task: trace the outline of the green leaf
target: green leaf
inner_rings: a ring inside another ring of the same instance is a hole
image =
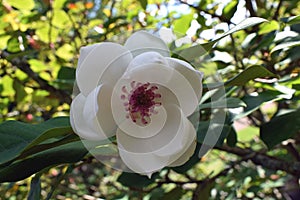
[[[40,200],[41,198],[41,185],[40,176],[34,176],[31,181],[29,195],[28,194],[28,199],[26,200]]]
[[[295,24],[296,24],[300,23],[300,15],[296,15],[298,16],[294,16],[282,18],[280,20],[285,23],[290,25]]]
[[[199,108],[201,109],[210,108],[214,109],[215,108],[230,108],[245,107],[246,105],[243,101],[237,98],[232,98],[232,97],[230,98],[222,99],[217,101],[211,102],[210,103],[200,104]]]
[[[227,143],[230,147],[234,147],[236,145],[237,141],[237,134],[234,128],[231,128],[231,129],[226,139],[226,145]]]
[[[214,187],[216,183],[214,180],[211,180],[204,182],[200,185],[198,185],[197,189],[194,191],[198,193],[196,194],[194,194],[194,198],[192,199],[203,200],[209,200],[211,195],[211,191]],[[197,198],[195,197],[196,195],[197,197]]]
[[[180,16],[180,18],[176,20],[175,21],[173,25],[174,27],[174,31],[175,33],[186,34],[186,33],[190,26],[191,22],[193,19],[194,13],[189,14]]]
[[[165,200],[170,200],[181,199],[181,198],[184,193],[184,191],[182,187],[178,186],[176,187],[170,191],[164,194],[164,196],[160,199]]]
[[[234,116],[233,120],[236,120],[246,116],[250,114],[262,106],[264,103],[274,101],[280,100],[282,97],[282,93],[277,91],[268,90],[258,94],[257,96],[253,96],[247,95],[242,98],[243,102],[245,102],[247,106],[243,112],[235,116]]]
[[[235,0],[230,2],[223,8],[222,14],[225,18],[230,20],[233,16],[235,13],[237,9],[238,2],[239,1]]]
[[[271,77],[277,77],[277,76],[265,68],[265,67],[257,65],[255,65],[247,68],[239,74],[227,81],[225,83],[226,86],[242,86],[246,84],[247,82],[256,78]]]
[[[6,0],[8,4],[9,4],[14,7],[20,10],[31,10],[33,9],[35,5],[34,0],[21,0],[23,1],[17,0]]]
[[[25,150],[48,139],[58,136],[66,135],[66,134],[71,132],[71,130],[68,117],[58,117],[36,125],[28,124],[16,121],[7,121],[1,124],[0,125],[0,136],[1,140],[0,151],[0,165],[4,164],[4,163],[14,159],[18,156]]]
[[[299,133],[300,129],[300,109],[297,110],[286,114],[285,114],[277,116],[273,118],[269,122],[262,125],[260,129],[260,136],[261,138],[268,147],[270,149],[281,142],[290,138],[297,133]]]
[[[148,0],[138,0],[140,3],[143,9],[146,10],[148,4]]]
[[[249,67],[237,75],[230,79],[224,83],[223,82],[204,84],[203,87],[205,90],[209,90],[218,88],[226,86],[242,86],[246,84],[247,82],[256,78],[271,77],[276,77],[278,76],[274,74],[265,68],[265,67],[257,65],[256,65]]]
[[[278,22],[274,20],[273,20],[271,21],[270,21],[261,25],[260,24],[260,28],[258,32],[259,35],[265,34],[275,30],[279,30],[280,26]]]
[[[33,174],[38,172],[47,167],[55,166],[60,164],[73,163],[80,161],[86,154],[87,152],[85,146],[79,141],[76,142],[70,143],[46,150],[25,159],[17,161],[13,163],[6,167],[0,168],[0,182],[13,182],[25,179]]]
[[[188,61],[191,61],[196,58],[207,53],[208,50],[209,52],[212,48],[218,41],[227,36],[238,31],[243,30],[248,28],[262,23],[267,21],[267,20],[262,18],[256,17],[251,17],[244,20],[228,31],[220,36],[220,37],[210,42],[203,44],[198,44],[175,53],[178,55],[182,58]]]
[[[26,96],[27,94],[24,87],[20,82],[18,79],[14,79],[13,83],[13,87],[15,91],[15,99],[17,102],[21,102]]]
[[[220,146],[222,145],[225,139],[231,131],[232,127],[230,125],[224,124],[220,124],[214,123],[216,124],[211,124],[211,121],[200,121],[199,123],[199,127],[197,131],[197,139],[198,143],[203,144],[205,145],[206,137],[210,137],[209,141],[216,141],[216,143],[215,145]],[[214,144],[211,144],[209,145],[213,145]]]
[[[156,176],[157,175],[153,174],[150,180],[147,176],[144,176],[134,173],[123,172],[118,178],[117,181],[121,183],[123,185],[128,187],[139,188],[145,187],[155,182],[155,178]]]
[[[291,41],[289,42],[285,42],[278,45],[273,48],[270,53],[273,53],[279,50],[286,49],[290,49],[292,47],[296,46],[300,46],[300,41]]]

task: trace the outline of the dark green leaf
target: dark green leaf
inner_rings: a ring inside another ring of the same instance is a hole
[[[290,24],[288,25],[296,24],[300,23],[300,15],[296,16],[294,16],[282,18],[280,20],[285,23]]]
[[[236,120],[246,116],[250,114],[259,108],[265,103],[267,102],[280,100],[281,98],[282,93],[281,93],[277,91],[268,90],[260,93],[256,96],[252,96],[248,95],[243,97],[242,100],[246,103],[247,107],[245,109],[242,113],[235,116],[234,116],[233,120]]]
[[[199,127],[197,131],[197,140],[200,144],[204,144],[205,146],[206,138],[206,137],[210,137],[209,142],[215,141],[217,146],[221,146],[226,138],[230,132],[232,128],[230,125],[224,124],[215,124],[217,123],[211,124],[211,121],[200,121],[199,123]],[[212,145],[214,144],[210,144],[208,145]]]
[[[29,195],[28,194],[28,199],[26,200],[40,200],[41,198],[41,184],[40,177],[38,176],[34,176],[31,181]]]
[[[182,187],[178,187],[180,186],[176,187],[167,193],[165,193],[165,195],[160,199],[165,200],[170,200],[181,199],[181,198],[184,193],[184,189],[183,191]]]
[[[15,98],[17,102],[21,102],[26,96],[27,94],[24,87],[20,82],[19,80],[15,79],[14,78],[13,87],[15,91]]]
[[[271,77],[277,77],[277,76],[265,68],[265,67],[257,65],[256,65],[249,67],[234,77],[227,81],[225,83],[226,86],[242,86],[246,84],[247,82],[256,78]]]
[[[202,200],[209,200],[211,195],[211,191],[212,189],[215,185],[215,181],[214,180],[210,180],[205,182],[203,182],[200,186],[199,184],[196,190],[195,189],[196,194],[194,194],[193,199]]]
[[[208,103],[202,104],[198,107],[201,109],[208,108],[214,109],[215,108],[230,108],[245,107],[246,105],[243,101],[237,98],[234,98],[230,97],[232,98],[220,99],[220,100]]]
[[[15,158],[21,154],[24,150],[37,144],[48,139],[58,136],[65,135],[71,132],[71,130],[68,117],[58,117],[36,125],[28,124],[16,121],[7,121],[1,124],[0,125],[0,136],[1,140],[0,151],[0,164],[7,162]]]
[[[137,188],[141,188],[149,185],[155,181],[156,174],[153,174],[150,180],[147,176],[140,175],[135,173],[124,172],[118,177],[117,181],[121,183],[123,185],[129,187]]]
[[[231,128],[231,129],[226,139],[227,146],[228,144],[230,147],[234,147],[236,145],[237,141],[237,134],[234,128]]]
[[[143,9],[146,10],[148,4],[148,0],[138,0],[140,3]]]
[[[270,53],[272,53],[279,50],[286,49],[290,49],[292,47],[296,46],[300,46],[300,41],[292,41],[290,42],[285,42],[278,45],[273,48]]]
[[[287,139],[288,139],[300,131],[300,110],[298,109],[299,110],[285,114],[275,117],[269,122],[265,124],[262,125],[260,129],[260,136],[261,138],[268,147],[270,149],[274,147],[274,146]]]
[[[18,181],[24,179],[41,170],[47,167],[53,166],[61,164],[72,163],[79,161],[86,155],[87,151],[85,147],[80,141],[70,143],[53,148],[39,153],[25,159],[17,161],[13,163],[6,167],[0,168],[0,182],[11,182]]]

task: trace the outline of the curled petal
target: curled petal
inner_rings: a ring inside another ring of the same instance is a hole
[[[137,55],[139,56],[134,57],[132,61],[130,62],[128,67],[127,70],[131,70],[142,65],[147,64],[152,64],[156,63],[158,64],[167,65],[167,61],[165,57],[161,56],[162,55],[156,52],[150,51],[152,52],[147,52]]]
[[[71,125],[75,133],[78,135],[82,138],[89,140],[102,140],[102,138],[87,122],[83,115],[83,108],[86,101],[86,99],[82,93],[81,93],[75,97],[72,102],[70,112],[70,119]]]
[[[169,50],[167,46],[162,39],[151,34],[145,31],[138,31],[128,38],[124,46],[131,51],[134,56],[136,56],[142,53],[152,51],[157,52],[166,57],[170,55]]]
[[[190,64],[182,60],[181,60],[174,58],[166,58],[167,63],[168,61],[169,66],[175,69],[181,74],[185,77],[185,78],[190,84],[194,90],[194,91],[197,96],[199,102],[202,95],[202,83],[203,73],[194,69]]]
[[[169,165],[179,159],[194,141],[196,135],[196,131],[180,110],[177,105],[169,105],[165,107],[168,112],[168,120],[165,125],[161,132],[155,136],[151,138],[143,139],[137,139],[131,140],[132,138],[125,133],[119,130],[117,132],[118,149],[119,149],[120,156],[125,164],[132,170],[137,173],[146,174],[150,175],[150,174],[163,168]],[[174,122],[178,122],[175,125]]]
[[[84,59],[80,59],[80,65],[76,71],[76,78],[78,86],[83,95],[86,96],[96,87],[101,84],[100,80],[107,68],[111,67],[122,72],[125,70],[132,59],[132,55],[127,49],[122,46],[118,44],[107,42],[95,45],[91,48],[85,49],[84,47],[81,51],[81,54],[83,54]],[[111,77],[116,76],[121,73],[110,73]]]
[[[84,106],[83,111],[83,115],[89,126],[90,127],[100,136],[102,140],[110,137],[114,135],[116,130],[116,125],[113,119],[112,115],[111,108],[109,104],[111,97],[112,90],[109,86],[102,84],[95,88],[87,97]]]

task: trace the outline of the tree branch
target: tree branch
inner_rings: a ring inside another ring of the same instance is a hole
[[[256,17],[257,15],[253,7],[252,0],[246,0],[246,8],[249,10],[251,18],[252,17]]]
[[[42,89],[48,91],[54,97],[58,99],[62,102],[69,104],[71,104],[72,99],[71,98],[69,94],[62,90],[58,89],[51,85],[46,80],[42,78],[30,68],[30,66],[24,57],[17,57],[9,60],[10,63],[14,66],[15,66],[25,73],[32,79],[39,84],[41,90]],[[8,52],[3,51],[2,53],[1,51],[0,57],[6,59],[10,56]]]
[[[297,177],[300,176],[300,162],[298,161],[293,162],[289,162],[270,156],[266,155],[262,153],[256,152],[251,149],[245,149],[238,147],[230,147],[226,145],[221,146],[223,147],[215,147],[215,150],[216,149],[230,153],[237,155],[241,157],[245,160],[251,160],[254,164],[259,165],[268,169],[275,170],[281,170],[286,172]]]

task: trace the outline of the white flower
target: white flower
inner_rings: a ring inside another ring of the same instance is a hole
[[[88,140],[103,140],[116,135],[118,151],[122,160],[133,172],[149,175],[167,166],[178,166],[184,164],[194,152],[196,145],[196,130],[188,118],[196,109],[202,94],[202,74],[185,61],[169,57],[169,49],[161,39],[145,31],[139,31],[130,36],[124,46],[115,43],[105,42],[81,48],[76,75],[76,79],[80,92],[72,101],[70,115],[71,124],[75,132],[82,138]]]

